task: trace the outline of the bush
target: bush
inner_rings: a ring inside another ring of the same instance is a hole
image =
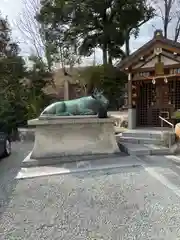
[[[87,90],[87,94],[91,94],[94,88],[96,88],[100,90],[104,90],[104,93],[109,100],[110,101],[109,110],[115,110],[119,109],[120,103],[122,100],[124,94],[124,90],[125,84],[127,81],[127,76],[116,68],[111,65],[102,65],[98,66],[93,66],[85,68],[84,70],[80,72],[80,76],[82,85],[86,85]]]

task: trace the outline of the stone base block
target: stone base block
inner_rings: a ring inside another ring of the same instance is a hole
[[[32,129],[26,128],[19,128],[18,130],[19,136],[19,140],[23,142],[34,142],[35,136],[35,130],[33,127]]]
[[[38,119],[34,119],[29,121],[27,125],[36,127],[35,134],[35,138],[34,147],[32,151],[31,158],[34,159],[54,158],[66,156],[84,155],[101,154],[109,154],[119,152],[119,149],[116,140],[114,132],[114,120],[110,118],[104,119],[99,119],[93,116],[87,116],[89,117],[82,116],[84,117],[42,117]]]
[[[128,129],[135,129],[136,127],[136,109],[128,109]]]

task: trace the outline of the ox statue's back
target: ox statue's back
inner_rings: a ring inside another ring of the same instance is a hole
[[[44,110],[41,114],[41,116],[49,115],[62,116],[66,116],[85,115],[96,115],[100,118],[107,118],[107,110],[109,103],[108,99],[103,95],[102,91],[95,90],[91,96],[88,96],[72,100],[55,102],[44,109]]]

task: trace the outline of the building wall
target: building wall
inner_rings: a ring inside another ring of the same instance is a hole
[[[54,85],[51,85],[47,86],[44,90],[48,95],[52,95],[57,97],[57,99],[62,100],[67,100],[67,98],[72,99],[76,98],[81,97],[84,95],[81,89],[81,91],[80,92],[80,88],[76,82],[77,82],[78,78],[79,68],[75,68],[71,69],[68,69],[67,71],[69,75],[64,76],[64,71],[61,69],[57,70],[54,74]],[[69,89],[67,94],[67,89]]]

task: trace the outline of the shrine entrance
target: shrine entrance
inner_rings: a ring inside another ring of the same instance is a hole
[[[127,91],[128,99],[128,118],[129,128],[133,129],[137,127],[160,127],[161,123],[160,116],[173,124],[178,120],[174,118],[174,112],[180,110],[180,43],[174,43],[172,40],[164,38],[161,30],[156,30],[154,33],[154,37],[147,43],[128,57],[123,60],[117,65],[121,71],[127,73],[128,77]],[[165,122],[163,126],[168,126]]]
[[[139,92],[137,99],[137,104],[136,108],[137,112],[137,126],[148,126],[159,127],[161,124],[159,117],[160,116],[168,120],[169,121],[171,121],[171,118],[172,114],[175,110],[175,100],[173,92],[173,86],[176,82],[172,81],[165,83],[163,78],[163,80],[159,80],[157,83],[153,84],[152,81],[142,81],[140,85],[139,83],[137,87],[137,92]]]

